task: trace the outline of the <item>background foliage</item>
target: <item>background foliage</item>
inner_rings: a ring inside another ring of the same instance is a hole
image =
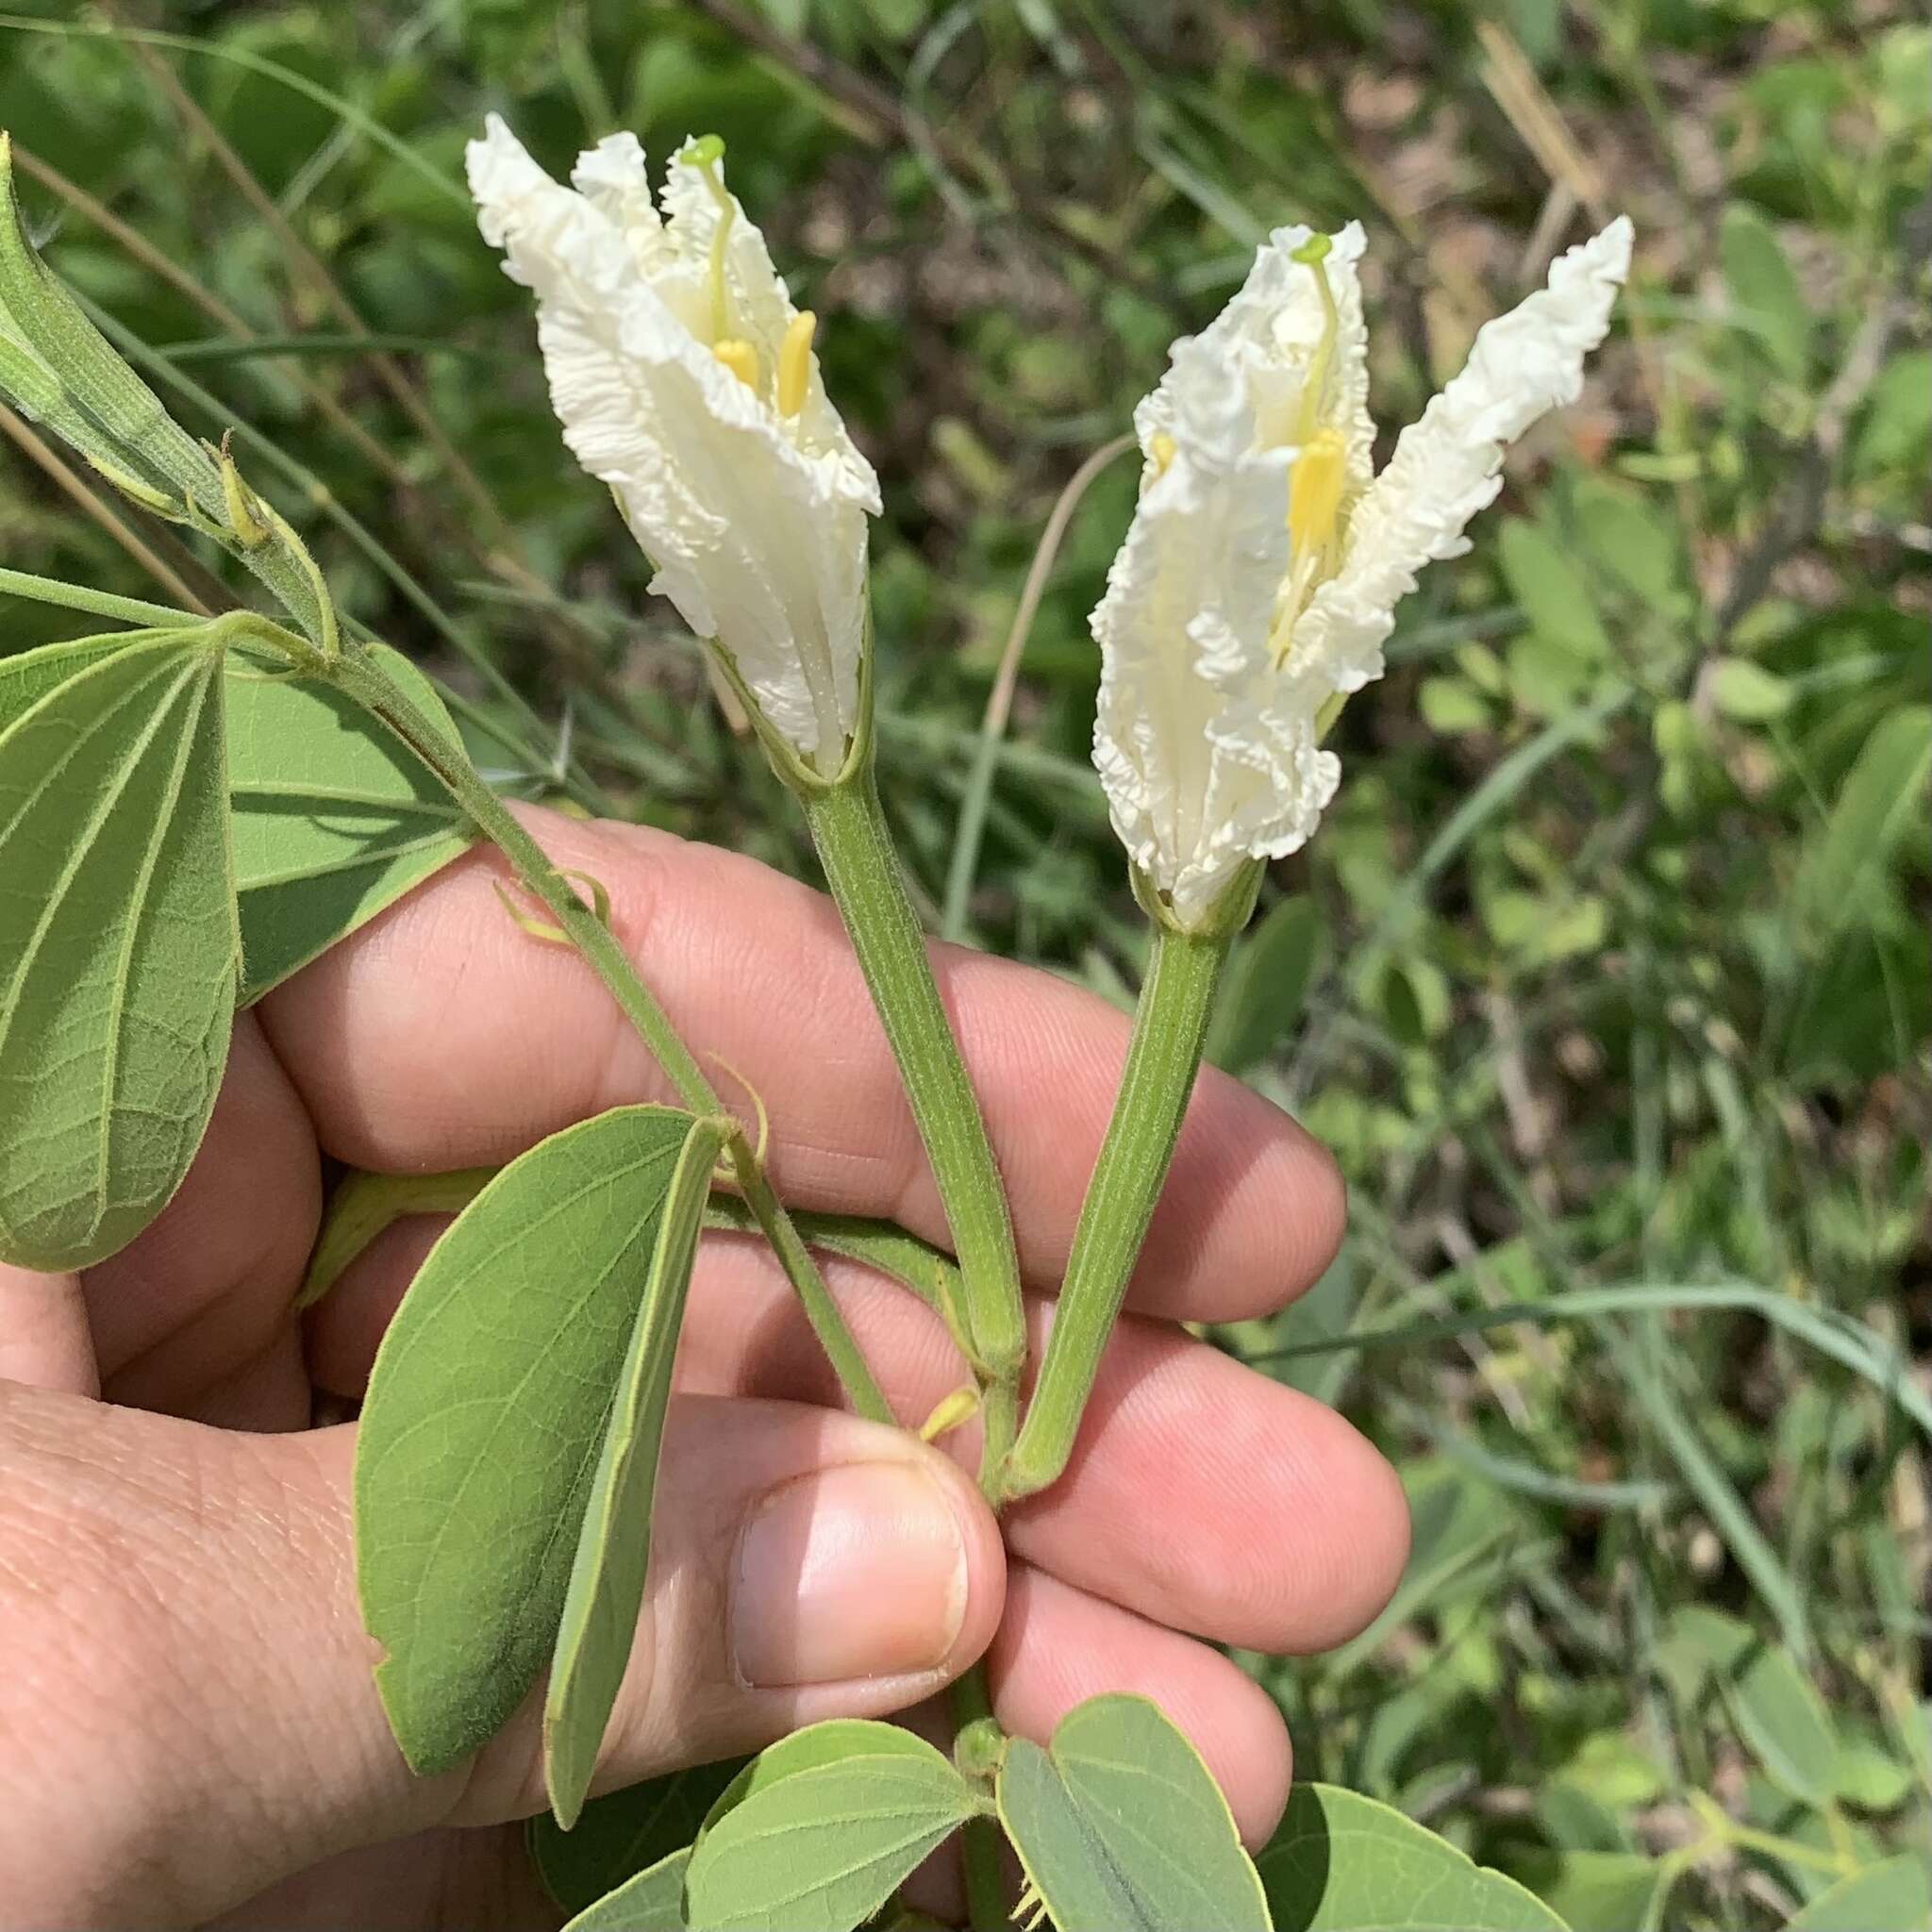
[[[560,448],[520,295],[478,242],[458,180],[460,143],[495,105],[553,166],[610,126],[635,126],[655,154],[709,130],[820,326],[828,382],[886,481],[874,543],[886,806],[939,921],[985,709],[1025,571],[1056,495],[1157,376],[1167,340],[1213,312],[1271,225],[1361,218],[1372,231],[1378,420],[1399,425],[1594,211],[1628,208],[1641,237],[1632,291],[1582,406],[1536,439],[1464,564],[1438,568],[1406,609],[1390,676],[1345,713],[1343,795],[1308,856],[1277,867],[1217,1024],[1216,1052],[1336,1146],[1355,1193],[1349,1248],[1311,1298],[1224,1341],[1344,1407],[1403,1466],[1416,1513],[1416,1555],[1397,1605],[1362,1639],[1313,1663],[1251,1660],[1294,1726],[1300,1771],[1389,1799],[1529,1884],[1584,1932],[1638,1924],[1672,1882],[1671,1924],[1775,1926],[1855,1869],[1932,1848],[1932,1739],[1925,1683],[1928,1031],[1925,620],[1932,599],[1924,488],[1932,393],[1926,311],[1932,33],[1886,0],[1335,0],[1301,7],[906,0],[430,0],[420,6],[173,5],[75,16],[58,1],[0,25],[0,109],[50,261],[152,352],[149,373],[197,429],[251,425],[287,454],[247,458],[313,545],[345,607],[442,675],[496,776],[809,868],[756,747],[733,738],[607,503]],[[958,931],[1127,998],[1141,939],[1085,752],[1096,668],[1085,626],[1135,486],[1117,461],[1076,506],[1029,631]],[[0,544],[13,566],[175,600],[229,594],[166,530],[39,461],[0,467]],[[6,650],[83,627],[9,602]],[[1890,1344],[1831,1351],[1848,1315]]]

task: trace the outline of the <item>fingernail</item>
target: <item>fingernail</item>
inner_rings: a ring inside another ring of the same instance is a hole
[[[747,1519],[739,1544],[730,1613],[732,1654],[739,1677],[752,1687],[797,1686],[928,1671],[946,1658],[961,1629],[967,1600],[967,1552],[961,1525],[941,1484],[924,1470],[902,1463],[859,1463],[836,1467],[795,1479],[765,1494]]]

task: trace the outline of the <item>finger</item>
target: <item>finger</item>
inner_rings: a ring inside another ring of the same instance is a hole
[[[319,1154],[298,1097],[250,1011],[236,1017],[223,1085],[207,1133],[185,1180],[161,1213],[129,1247],[85,1273],[84,1287],[107,1393],[114,1401],[254,1430],[308,1426],[308,1391],[291,1308],[316,1227],[320,1200]]]
[[[541,1802],[535,1698],[464,1772],[414,1780],[387,1732],[356,1607],[348,1492],[353,1429],[255,1437],[12,1387],[0,1391],[0,1645],[34,1665],[0,1682],[0,1868],[9,1875],[8,1907],[24,1924],[198,1923],[333,1853],[418,1830],[498,1821]],[[648,1601],[599,1782],[628,1783],[684,1762],[755,1748],[796,1724],[833,1714],[881,1715],[935,1690],[987,1644],[1000,1610],[1005,1562],[992,1519],[949,1462],[897,1431],[794,1406],[679,1398],[673,1403]]]
[[[534,941],[506,915],[493,889],[503,873],[489,854],[456,862],[271,995],[258,1009],[330,1152],[357,1166],[384,1171],[435,1170],[502,1161],[550,1131],[620,1101],[668,1097],[664,1083],[606,991],[571,950]],[[771,1109],[774,1179],[801,1206],[887,1216],[939,1241],[946,1227],[885,1041],[831,903],[753,861],[639,827],[585,824],[532,810],[528,822],[558,863],[595,876],[608,891],[613,926],[687,1041],[740,1071]],[[1048,974],[956,948],[935,947],[936,967],[1009,1187],[1024,1266],[1038,1287],[1057,1284],[1125,1055],[1128,1022],[1102,1001]],[[1344,1202],[1334,1164],[1285,1114],[1223,1073],[1203,1070],[1136,1285],[1141,1306],[1196,1319],[1232,1319],[1274,1307],[1316,1277],[1339,1241]]]
[[[1374,1447],[1335,1411],[1165,1324],[1129,1317],[1120,1323],[1106,1356],[1068,1473],[1053,1489],[1008,1512],[1005,1533],[1014,1553],[1148,1618],[1231,1644],[1276,1653],[1308,1653],[1348,1639],[1382,1610],[1407,1563],[1409,1520],[1399,1478]],[[708,1239],[701,1251],[678,1361],[681,1387],[838,1406],[837,1383],[781,1274],[755,1241]],[[869,1270],[831,1259],[826,1277],[898,1417],[914,1426],[966,1378],[963,1364],[940,1322],[913,1296]],[[358,1394],[377,1341],[435,1229],[426,1220],[398,1224],[369,1250],[320,1311],[309,1356],[323,1385]],[[976,1466],[978,1429],[964,1428],[945,1444],[968,1467]],[[1030,1305],[1034,1358],[1039,1358],[1051,1319],[1050,1304]]]
[[[85,1395],[98,1394],[99,1375],[79,1276],[70,1273],[42,1274],[0,1262],[0,1379],[39,1389]]]

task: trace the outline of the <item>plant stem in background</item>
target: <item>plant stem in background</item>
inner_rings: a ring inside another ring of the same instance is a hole
[[[587,906],[523,824],[397,687],[361,653],[350,652],[321,673],[384,724],[437,775],[469,817],[508,859],[520,883],[545,907],[608,989],[691,1111],[703,1115],[727,1111],[603,917]],[[744,1137],[739,1135],[731,1150],[734,1174],[747,1206],[779,1258],[846,1392],[860,1415],[891,1424],[894,1418],[821,1274]]]
[[[1229,934],[1185,934],[1157,921],[1149,966],[1112,1117],[1080,1212],[1052,1330],[1037,1385],[999,1490],[1009,1500],[1046,1488],[1062,1473],[1171,1162],[1202,1054],[1214,995],[1230,943]]]
[[[798,787],[812,836],[897,1063],[948,1219],[962,1276],[966,1324],[980,1372],[994,1384],[1014,1382],[1025,1358],[1025,1333],[1014,1239],[1006,1197],[981,1112],[938,991],[923,932],[913,912],[881,809],[869,756],[837,784]]]

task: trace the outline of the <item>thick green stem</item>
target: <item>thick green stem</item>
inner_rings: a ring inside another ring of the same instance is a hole
[[[724,1114],[722,1102],[604,919],[583,901],[520,821],[401,690],[361,652],[352,650],[312,673],[334,683],[387,726],[435,774],[474,824],[508,858],[521,885],[544,906],[607,987],[691,1112]],[[808,1320],[857,1410],[871,1419],[891,1424],[894,1419],[816,1265],[742,1134],[731,1148],[734,1174],[746,1203],[794,1287]]]
[[[1050,1486],[1063,1471],[1171,1162],[1203,1049],[1216,988],[1230,942],[1228,937],[1183,934],[1157,922],[1150,961],[1115,1108],[1080,1212],[1045,1358],[1002,1486],[1008,1499]]]
[[[800,787],[808,823],[898,1066],[949,1223],[962,1277],[965,1321],[979,1370],[993,1383],[1015,1381],[1025,1357],[1024,1320],[1010,1216],[984,1120],[937,989],[924,935],[913,912],[883,818],[869,758],[834,785]]]

